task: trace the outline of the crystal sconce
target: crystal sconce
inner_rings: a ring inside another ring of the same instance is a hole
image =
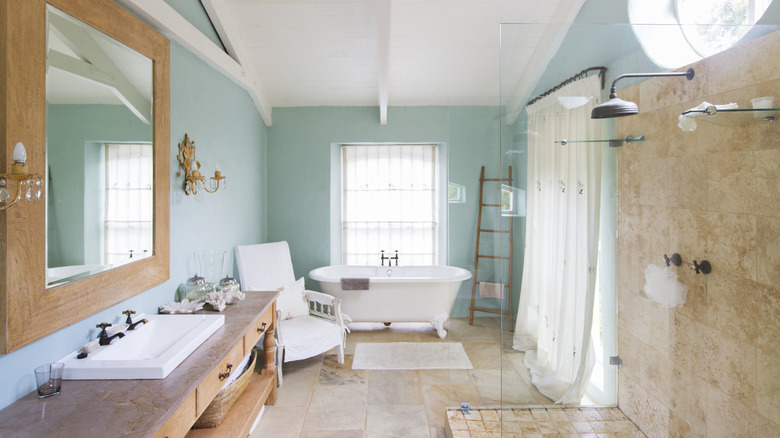
[[[206,178],[200,173],[200,162],[194,159],[195,150],[194,141],[190,140],[187,134],[185,134],[184,141],[178,145],[179,151],[177,157],[180,169],[177,173],[177,176],[181,176],[181,169],[183,169],[185,174],[184,190],[187,195],[194,194],[201,188],[210,193],[216,192],[219,188],[221,182],[223,187],[225,178],[221,173],[218,164],[213,177],[210,178],[207,185]]]
[[[34,201],[40,199],[43,188],[43,179],[41,175],[27,173],[26,160],[26,151],[22,142],[17,142],[13,151],[13,160],[12,169],[10,174],[0,174],[0,210],[4,210],[18,202],[21,198],[24,191],[26,201]],[[16,185],[16,192],[12,199],[9,193],[7,187],[9,181],[15,181]]]

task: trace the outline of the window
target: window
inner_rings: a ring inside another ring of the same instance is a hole
[[[761,18],[771,1],[764,0],[628,0],[628,14],[632,29],[646,55],[661,69],[672,69],[681,67],[729,48],[745,37]],[[754,37],[765,32],[760,30]]]
[[[526,194],[525,190],[508,185],[502,184],[501,189],[501,212],[502,216],[525,216],[526,199],[525,194]]]
[[[105,166],[106,183],[104,225],[105,264],[116,266],[151,255],[153,247],[152,221],[153,217],[153,149],[151,144],[106,144],[106,159]]]
[[[392,256],[398,249],[400,265],[436,265],[439,258],[439,225],[437,154],[436,144],[372,144],[368,145],[341,145],[341,263],[352,265],[379,265],[381,250]]]
[[[693,49],[703,58],[724,50],[736,43],[744,36],[763,14],[771,0],[676,0],[677,17],[686,39]]]

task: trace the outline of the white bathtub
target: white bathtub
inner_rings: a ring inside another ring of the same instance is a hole
[[[443,326],[448,319],[462,282],[471,278],[472,274],[465,269],[449,266],[395,266],[389,267],[336,265],[317,268],[309,273],[310,278],[319,282],[323,293],[341,297],[341,311],[355,322],[430,322],[435,326],[440,337],[444,338],[447,333]],[[341,278],[369,278],[369,290],[343,290],[341,286]]]

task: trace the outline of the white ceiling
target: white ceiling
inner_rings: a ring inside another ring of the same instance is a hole
[[[424,105],[496,105],[501,94],[511,114],[516,113],[528,97],[563,39],[585,0],[200,0],[227,51],[218,46],[162,0],[116,0],[155,26],[160,32],[179,43],[247,90],[265,124],[270,126],[273,107],[310,106],[379,106],[380,124],[387,123],[387,106]],[[513,47],[501,48],[501,87],[505,90],[499,93],[499,55],[501,23],[527,23],[520,30],[522,38],[512,35]]]
[[[582,0],[235,0],[222,0],[225,19],[233,26],[233,44],[241,44],[245,50],[246,59],[240,61],[251,64],[260,85],[272,107],[307,106],[378,106],[383,92],[390,106],[419,105],[454,105],[497,104],[499,59],[500,23],[571,23],[582,4]],[[527,65],[538,47],[548,48],[539,33],[535,38],[527,38],[525,47],[514,52],[521,58],[512,61],[516,69],[534,68],[542,70],[545,65]],[[524,72],[516,71],[518,81]]]

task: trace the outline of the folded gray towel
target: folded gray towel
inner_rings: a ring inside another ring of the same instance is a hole
[[[341,286],[342,290],[369,290],[369,278],[341,278]]]

